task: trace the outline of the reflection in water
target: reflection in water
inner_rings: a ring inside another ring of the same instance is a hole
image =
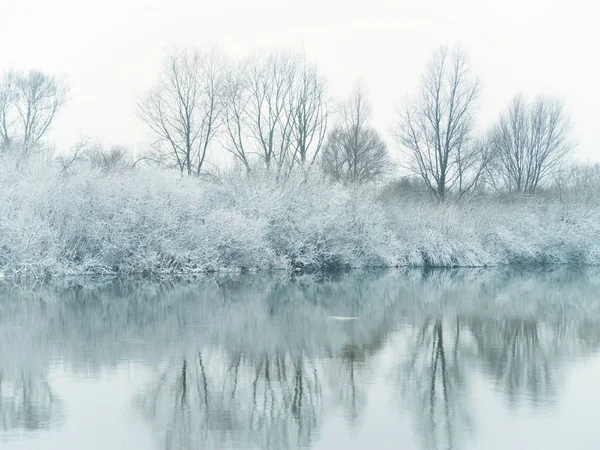
[[[29,432],[47,428],[60,418],[61,411],[60,402],[54,395],[45,376],[33,371],[22,369],[15,373],[8,373],[6,369],[0,371],[0,431],[24,430]]]
[[[596,350],[599,342],[600,330],[595,326],[589,324],[559,319],[549,322],[534,321],[534,319],[486,320],[475,317],[470,319],[469,327],[476,342],[478,354],[488,373],[504,392],[510,403],[514,405],[525,398],[535,406],[541,406],[555,401],[559,388],[557,379],[560,375],[560,366],[575,355]]]
[[[446,448],[456,448],[457,440],[471,429],[471,418],[469,412],[467,383],[466,376],[469,353],[469,347],[461,337],[465,331],[459,318],[448,320],[434,318],[424,320],[409,341],[408,358],[400,364],[399,375],[399,383],[402,397],[415,417],[423,448],[431,449]]]
[[[198,352],[193,359],[184,358],[179,364],[172,364],[160,371],[155,384],[141,396],[140,403],[147,417],[162,428],[164,448],[196,448],[200,445],[207,448],[224,448],[233,441],[241,446],[268,448],[304,447],[309,445],[321,421],[322,406],[321,401],[322,386],[317,369],[300,354],[292,357],[283,353],[265,356],[255,361],[249,361],[240,354],[229,357],[208,352]]]
[[[539,324],[532,320],[522,320],[518,319],[499,322],[486,322],[473,318],[471,325],[472,332],[476,340],[479,352],[489,373],[504,390],[510,402],[515,404],[520,398],[527,397],[534,403],[538,404],[552,400],[556,394],[555,367],[564,354],[569,354],[559,347],[566,334],[561,332],[564,325],[560,323],[546,324]]]
[[[51,361],[60,361],[65,371],[82,377],[116,367],[123,359],[150,368],[154,374],[151,381],[131,394],[133,407],[147,420],[155,434],[158,449],[215,448],[310,448],[318,442],[327,418],[340,415],[349,427],[357,427],[367,410],[370,384],[385,382],[396,389],[395,408],[410,412],[421,449],[463,448],[478,429],[473,413],[472,383],[476,375],[494,383],[510,405],[517,407],[524,401],[536,408],[555,408],[565,369],[574,358],[596,352],[600,346],[600,271],[562,268],[547,271],[463,270],[355,273],[334,278],[306,276],[291,279],[287,274],[192,278],[69,280],[26,287],[0,282],[0,431],[51,427],[61,416],[60,402],[51,390],[47,375]],[[388,371],[383,379],[376,377],[375,369],[383,358]],[[331,321],[330,316],[358,317],[351,321]]]

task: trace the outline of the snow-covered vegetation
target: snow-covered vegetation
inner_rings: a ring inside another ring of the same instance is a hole
[[[103,171],[86,166],[70,172],[48,162],[17,167],[5,160],[0,167],[0,272],[8,276],[48,276],[91,273],[141,273],[271,269],[305,270],[392,266],[467,266],[562,263],[600,264],[600,201],[592,187],[576,185],[533,197],[484,195],[442,204],[393,185],[382,186],[334,184],[315,170],[305,174],[299,172],[280,180],[266,173],[228,174],[218,180],[183,177],[172,171],[156,169]]]
[[[0,277],[102,273],[178,273],[278,269],[306,271],[369,267],[426,266],[444,267],[519,264],[600,264],[600,168],[592,166],[573,166],[569,158],[574,147],[569,118],[560,100],[540,96],[532,103],[519,96],[488,132],[477,127],[476,107],[481,84],[470,70],[466,53],[443,48],[435,52],[424,73],[420,90],[401,112],[393,134],[407,178],[392,181],[397,172],[384,137],[373,127],[367,88],[358,82],[349,97],[335,106],[327,92],[325,78],[304,55],[278,50],[235,62],[213,50],[189,49],[168,54],[157,85],[140,98],[137,112],[154,141],[135,155],[126,148],[82,141],[66,152],[54,152],[46,136],[57,112],[65,103],[68,89],[64,81],[39,71],[8,71],[0,78]]]

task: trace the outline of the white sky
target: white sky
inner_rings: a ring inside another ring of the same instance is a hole
[[[414,92],[431,52],[441,44],[460,45],[469,52],[472,68],[484,84],[480,105],[482,126],[494,119],[516,92],[556,94],[564,100],[572,118],[579,156],[586,160],[600,161],[600,136],[596,127],[600,117],[599,7],[587,0],[449,0],[445,1],[393,0],[278,0],[105,0],[92,2],[83,0],[0,0],[0,72],[8,68],[35,68],[68,77],[71,88],[69,103],[57,118],[52,135],[59,149],[69,146],[81,135],[96,137],[110,143],[122,143],[140,150],[147,139],[144,127],[135,115],[136,98],[155,82],[165,50],[173,46],[199,46],[216,44],[232,56],[241,57],[257,49],[280,47],[304,49],[309,58],[315,59],[328,80],[331,95],[343,97],[357,78],[363,77],[369,87],[374,113],[374,125],[387,137],[397,107],[405,96]]]

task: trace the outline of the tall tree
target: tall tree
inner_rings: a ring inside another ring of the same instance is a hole
[[[293,103],[294,80],[297,68],[293,55],[281,52],[275,52],[267,55],[262,55],[249,62],[247,74],[248,78],[249,98],[246,110],[249,133],[256,147],[256,151],[267,169],[276,168],[279,173],[285,163],[289,161],[292,136],[293,119],[290,107]]]
[[[251,159],[252,151],[247,141],[249,96],[248,80],[246,76],[246,66],[240,65],[229,71],[226,78],[225,91],[224,130],[225,130],[222,142],[224,149],[231,153],[236,161],[241,162],[246,170],[250,172],[251,166]]]
[[[195,50],[175,51],[167,55],[165,65],[158,84],[138,105],[138,115],[148,126],[156,138],[155,147],[168,163],[178,168],[183,175],[196,176],[201,175],[210,146],[221,126],[224,109],[225,65],[220,55],[214,49],[207,52],[202,52]]]
[[[298,70],[294,85],[294,93],[290,110],[292,117],[292,155],[290,169],[297,163],[304,167],[313,165],[319,155],[325,140],[328,117],[328,105],[325,95],[325,84],[318,72],[316,65],[310,64],[303,60],[302,67]]]
[[[252,158],[258,158],[264,167],[279,174],[289,172],[297,165],[310,166],[315,162],[323,144],[327,123],[328,111],[324,82],[315,65],[307,62],[303,56],[284,52],[274,52],[269,54],[255,55],[229,74],[226,91],[227,103],[224,119],[224,132],[223,146],[250,171]]]
[[[322,161],[323,170],[333,178],[338,181],[357,183],[373,181],[385,174],[391,164],[385,143],[377,131],[370,126],[371,107],[368,102],[365,88],[361,83],[357,83],[350,98],[342,104],[340,121],[333,128],[329,134],[323,150]]]
[[[462,193],[472,188],[478,182],[488,160],[481,151],[485,147],[477,145],[474,133],[474,119],[473,114],[479,94],[479,83],[470,73],[466,54],[459,50],[451,51],[443,48],[435,52],[425,73],[418,97],[401,111],[400,118],[395,134],[397,141],[405,156],[408,169],[423,179],[424,183],[434,196],[443,201],[450,189],[457,188]]]
[[[65,104],[68,89],[64,81],[36,70],[32,70],[28,72],[20,72],[12,71],[5,73],[0,86],[0,150],[18,152],[20,157],[26,157],[38,149],[43,138],[49,130],[57,112]]]
[[[570,137],[570,122],[560,101],[540,96],[531,104],[527,104],[518,94],[512,101],[507,110],[493,127],[490,132],[488,143],[493,155],[493,160],[489,170],[491,183],[498,189],[505,188],[511,192],[532,193],[548,178],[560,169],[573,148],[573,143]]]

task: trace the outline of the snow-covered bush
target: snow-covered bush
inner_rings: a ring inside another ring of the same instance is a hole
[[[288,269],[304,270],[403,265],[418,266],[471,266],[519,264],[573,263],[600,264],[600,203],[569,196],[569,202],[550,196],[505,199],[485,197],[442,205],[409,196],[383,200],[379,189],[369,186],[345,186],[332,183],[318,173],[294,174],[282,181],[263,173],[240,176],[226,175],[220,181],[183,178],[171,172],[151,169],[108,173],[83,167],[67,172],[48,164],[19,167],[0,163],[0,272],[7,276],[105,273],[199,272],[221,270]]]

